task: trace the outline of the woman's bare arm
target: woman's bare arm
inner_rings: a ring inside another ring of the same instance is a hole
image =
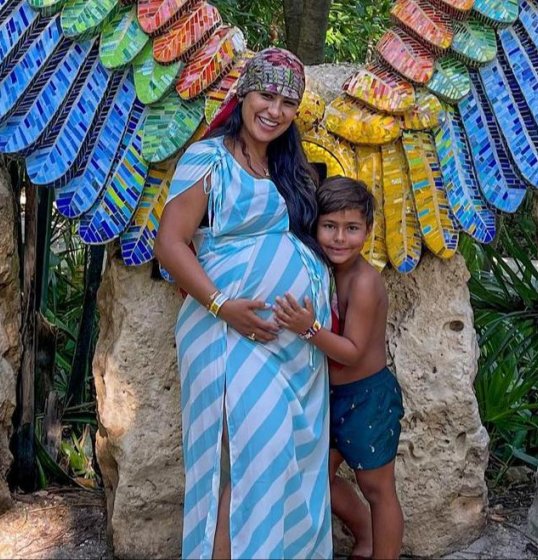
[[[161,264],[172,276],[177,284],[203,305],[207,304],[211,295],[217,289],[198,262],[189,245],[207,210],[208,195],[204,193],[203,178],[192,187],[169,202],[165,207],[160,223],[155,245],[155,255]],[[219,316],[244,336],[254,333],[257,340],[264,342],[273,340],[278,328],[275,323],[263,320],[255,313],[255,309],[264,309],[265,302],[242,299],[236,299],[225,302],[220,309]]]

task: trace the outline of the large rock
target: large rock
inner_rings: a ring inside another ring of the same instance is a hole
[[[479,536],[485,522],[486,490],[484,472],[487,461],[487,435],[481,424],[472,386],[478,354],[467,285],[468,273],[460,256],[445,263],[427,254],[413,275],[402,276],[389,269],[385,274],[391,300],[388,336],[388,347],[391,363],[402,385],[406,410],[397,466],[398,487],[405,516],[405,552],[416,555],[437,555],[451,550]],[[180,300],[171,286],[151,279],[149,267],[127,269],[115,258],[111,258],[99,294],[101,329],[94,365],[99,411],[98,457],[107,490],[109,523],[116,556],[125,557],[178,557],[180,544],[183,473],[180,461],[180,414],[173,331]],[[335,523],[336,549],[345,554],[351,541]]]
[[[19,264],[15,230],[13,195],[9,183],[9,178],[4,168],[0,167],[0,241],[0,514],[10,506],[11,502],[10,494],[6,481],[6,475],[12,461],[9,445],[12,429],[11,419],[15,408],[16,398],[16,379],[20,366],[21,352],[20,329],[21,314],[20,303]]]
[[[467,543],[478,537],[484,526],[487,503],[487,491],[484,476],[488,460],[488,434],[482,425],[473,388],[479,354],[467,286],[469,275],[463,259],[460,255],[445,263],[428,253],[414,275],[403,277],[391,270],[386,277],[391,296],[388,337],[389,354],[401,382],[406,410],[397,466],[397,477],[407,524],[405,541],[406,549],[416,555],[436,555]]]
[[[99,428],[96,442],[97,456],[104,480],[107,499],[108,527],[116,555],[123,558],[170,558],[179,556],[181,531],[183,477],[181,451],[179,388],[174,341],[174,324],[181,300],[168,283],[150,279],[151,266],[126,269],[118,259],[110,258],[99,293],[100,332],[93,365],[97,395]]]

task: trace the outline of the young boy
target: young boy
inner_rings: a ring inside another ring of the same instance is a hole
[[[331,499],[333,511],[351,530],[355,538],[353,556],[388,559],[399,557],[403,531],[403,518],[395,487],[394,466],[400,432],[400,421],[403,411],[400,387],[395,377],[386,366],[385,338],[388,298],[381,276],[360,254],[373,223],[374,198],[361,182],[342,177],[334,177],[325,181],[318,191],[318,207],[317,240],[333,267],[337,297],[333,304],[333,331],[322,328],[314,317],[312,303],[306,298],[304,308],[289,294],[276,299],[275,314],[278,323],[306,338],[328,355],[331,390],[331,448],[330,457]],[[370,507],[370,513],[348,482],[335,474],[343,460],[353,469],[358,484]]]

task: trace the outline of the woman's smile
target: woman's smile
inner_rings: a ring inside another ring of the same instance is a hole
[[[242,110],[243,128],[244,137],[249,138],[256,143],[268,144],[278,137],[287,130],[293,121],[298,108],[298,102],[278,94],[261,91],[251,91],[244,97]]]
[[[273,120],[260,116],[258,116],[259,121],[263,124],[261,125],[271,128],[275,128],[280,125],[279,124],[279,123]]]

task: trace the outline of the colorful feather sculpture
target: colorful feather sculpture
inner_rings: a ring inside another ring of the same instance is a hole
[[[347,80],[339,97],[327,105],[313,92],[306,93],[297,118],[309,160],[326,165],[328,175],[342,174],[365,181],[377,200],[374,229],[363,254],[380,270],[388,263],[404,274],[416,268],[425,247],[440,258],[450,258],[456,252],[460,230],[484,244],[495,238],[497,212],[515,213],[529,190],[538,187],[538,4],[530,0],[395,0],[392,11],[392,26],[378,42],[374,59]],[[175,162],[185,146],[203,131],[234,84],[250,54],[240,30],[225,26],[217,9],[202,0],[0,0],[0,152],[24,157],[31,183],[54,190],[57,211],[79,222],[79,234],[85,243],[105,243],[119,238],[125,264],[138,266],[152,259],[154,241]]]

